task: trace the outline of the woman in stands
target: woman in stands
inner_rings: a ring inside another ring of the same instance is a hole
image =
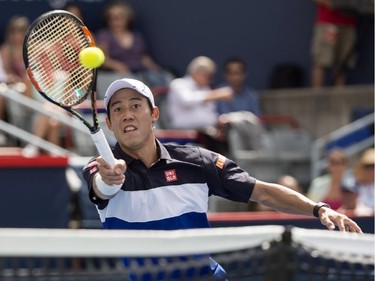
[[[142,34],[138,31],[134,29],[134,12],[132,8],[123,1],[113,1],[108,4],[104,11],[104,27],[97,32],[96,37],[96,43],[104,51],[106,58],[103,65],[103,69],[123,74],[129,77],[136,77],[148,84],[150,86],[167,86],[170,80],[165,72],[153,59],[150,54],[145,40]]]
[[[341,149],[334,149],[328,154],[327,161],[327,169],[328,173],[313,179],[308,191],[307,195],[310,199],[324,202],[330,205],[332,209],[353,209],[354,207],[349,203],[354,201],[350,199],[356,197],[355,186],[355,178],[352,172],[348,168],[348,160],[346,155]]]

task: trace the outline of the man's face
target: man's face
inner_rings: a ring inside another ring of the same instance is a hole
[[[226,79],[231,85],[235,87],[242,86],[245,80],[246,76],[246,72],[242,65],[239,63],[233,63],[235,62],[228,64],[225,74]]]
[[[204,68],[196,70],[194,73],[191,74],[191,75],[199,87],[206,87],[210,85],[212,81],[214,74],[214,72],[209,69]]]
[[[108,109],[110,114],[110,121],[107,117],[107,124],[109,129],[114,132],[115,136],[124,152],[134,152],[154,142],[153,125],[158,118],[159,114],[158,108],[154,108],[152,113],[147,98],[132,89],[126,89],[121,89],[118,91],[111,97]]]

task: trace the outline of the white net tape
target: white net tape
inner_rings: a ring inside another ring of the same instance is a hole
[[[140,256],[167,256],[212,253],[251,248],[260,245],[264,242],[276,239],[283,233],[285,227],[279,226],[258,226],[260,227],[220,228],[200,229],[165,231],[131,231],[113,230],[109,231],[99,230],[73,230],[51,229],[0,229],[0,256],[32,256],[36,257],[51,256],[78,256],[82,257],[89,256]]]
[[[252,248],[258,246],[267,241],[279,240],[285,228],[281,226],[273,225],[269,226],[255,226],[181,230],[165,231],[130,230],[113,230],[109,231],[99,230],[40,229],[0,229],[0,256],[48,256],[52,253],[56,256],[151,256],[182,255],[200,253],[214,253]],[[293,241],[310,248],[339,255],[343,253],[368,256],[374,260],[374,234],[343,233],[336,231],[292,228]]]

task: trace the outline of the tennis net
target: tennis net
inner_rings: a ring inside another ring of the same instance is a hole
[[[51,280],[62,281],[81,280],[115,281],[122,280],[226,280],[212,277],[210,268],[213,259],[226,269],[228,281],[263,280],[297,280],[374,280],[374,234],[363,234],[341,233],[336,231],[303,229],[279,226],[248,226],[237,227],[167,231],[75,230],[51,229],[0,229],[0,280],[9,281],[27,280],[44,281]]]

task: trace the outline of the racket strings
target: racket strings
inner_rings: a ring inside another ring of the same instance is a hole
[[[70,107],[82,101],[86,96],[92,83],[94,74],[93,70],[84,67],[80,65],[78,58],[79,51],[84,48],[90,46],[90,41],[83,32],[80,25],[74,19],[59,15],[55,15],[45,19],[38,24],[28,38],[28,47],[29,67],[41,89],[49,98],[65,107]]]

